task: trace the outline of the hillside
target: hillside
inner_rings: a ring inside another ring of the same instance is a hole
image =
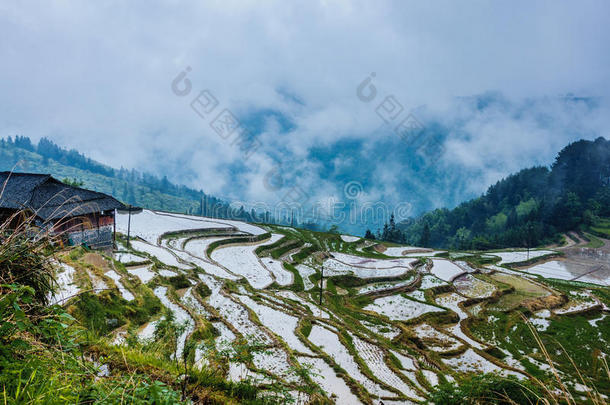
[[[260,219],[250,213],[236,207],[231,208],[228,203],[198,190],[191,189],[183,185],[176,185],[163,178],[158,178],[147,173],[141,173],[135,170],[114,169],[86,157],[75,150],[61,148],[44,137],[36,146],[26,137],[17,136],[14,140],[10,137],[0,140],[0,171],[11,170],[26,172],[48,173],[59,179],[67,179],[81,183],[83,187],[108,194],[126,203],[151,209],[197,214],[202,213],[223,218],[229,217],[251,221]]]
[[[485,194],[478,198],[463,203],[453,209],[438,209],[397,225],[403,234],[393,237],[408,243],[436,247],[449,247],[461,249],[479,249],[538,246],[560,241],[560,233],[575,230],[598,231],[597,235],[604,236],[606,217],[610,216],[610,141],[600,137],[594,141],[582,140],[571,144],[560,151],[551,167],[535,167],[522,170],[492,185]]]
[[[610,240],[598,239],[602,246],[591,248],[581,239],[562,249],[471,252],[445,251],[368,241],[359,237],[156,211],[145,210],[134,215],[117,215],[118,251],[101,253],[79,247],[60,251],[44,239],[30,240],[0,227],[1,333],[0,365],[3,369],[1,401],[8,403],[51,401],[75,403],[154,403],[347,404],[412,404],[428,401],[458,405],[474,398],[501,398],[506,395],[520,405],[542,398],[575,403],[610,395],[610,376],[604,370],[610,333]],[[52,294],[45,274],[53,274],[58,283]],[[127,223],[131,225],[132,240],[126,241]]]
[[[241,403],[281,403],[394,404],[412,404],[427,400],[447,404],[460,404],[468,398],[502,398],[503,394],[522,405],[539,398],[576,401],[610,394],[610,376],[604,372],[604,357],[610,344],[608,308],[610,304],[610,243],[599,249],[582,249],[583,244],[560,250],[502,251],[481,253],[436,251],[410,246],[378,244],[357,237],[144,210],[131,218],[131,244],[125,240],[128,215],[119,215],[117,227],[120,232],[119,251],[110,256],[76,249],[58,254],[60,287],[54,297],[89,333],[94,344],[85,348],[107,372],[102,382],[123,375],[126,362],[139,372],[146,371],[179,392],[183,386],[186,397]],[[323,267],[324,281],[321,307],[319,282]],[[185,388],[181,383],[181,374],[189,375]]]

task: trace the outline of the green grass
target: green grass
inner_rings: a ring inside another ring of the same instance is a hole
[[[610,218],[600,218],[598,222],[590,227],[590,231],[596,235],[597,236],[605,238],[610,238]]]
[[[604,246],[604,242],[595,236],[591,234],[586,234],[587,239],[589,239],[589,242],[582,247],[591,248],[595,248],[593,249],[599,248]]]
[[[290,271],[293,275],[293,284],[289,286],[289,288],[296,292],[303,291],[304,289],[304,285],[303,280],[300,274],[296,268],[291,264],[287,263],[282,264],[286,270]]]
[[[257,242],[262,241],[271,237],[271,233],[266,233],[252,237],[237,237],[219,240],[214,242],[209,245],[207,249],[206,254],[210,257],[212,252],[218,247],[233,244],[237,244],[241,243],[245,244]]]
[[[501,289],[510,288],[515,288],[512,292],[502,295],[496,303],[490,304],[492,308],[503,310],[510,310],[517,307],[525,301],[528,300],[541,297],[548,295],[548,291],[524,278],[502,273],[495,273],[487,277],[479,277],[485,281],[495,281]]]
[[[192,285],[191,284],[189,280],[185,274],[177,274],[179,275],[168,277],[164,277],[167,281],[173,288],[177,290],[190,287]]]
[[[119,327],[128,323],[138,326],[147,322],[150,318],[161,310],[161,305],[158,299],[154,295],[150,294],[140,295],[133,301],[127,301],[114,291],[104,291],[98,294],[88,293],[81,294],[71,306],[74,316],[91,331],[101,336]]]
[[[595,382],[595,386],[601,394],[610,395],[610,381],[604,371],[599,357],[601,353],[607,352],[610,342],[610,317],[598,321],[598,326],[594,327],[589,323],[590,319],[600,317],[596,315],[581,315],[552,317],[548,328],[544,331],[537,332],[559,370],[569,376],[575,381],[579,381],[578,372],[583,373],[588,378]],[[469,323],[470,331],[478,338],[489,341],[496,341],[501,348],[511,353],[514,358],[521,362],[528,372],[537,378],[550,384],[554,380],[551,376],[527,359],[526,355],[532,356],[542,363],[547,364],[529,328],[523,321],[518,311],[509,313],[493,311],[488,311],[486,316],[480,319],[472,319]],[[574,368],[573,361],[579,371]]]

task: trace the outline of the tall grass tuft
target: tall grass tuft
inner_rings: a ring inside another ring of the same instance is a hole
[[[547,348],[536,330],[527,317],[521,314],[522,319],[527,325],[549,366],[552,377],[551,381],[542,381],[537,378],[521,381],[512,376],[506,377],[491,373],[470,376],[460,379],[459,383],[445,383],[440,385],[432,392],[428,398],[429,403],[452,405],[468,404],[472,405],[495,404],[520,405],[577,405],[584,403],[595,405],[608,405],[608,400],[598,392],[593,383],[585,378],[568,352],[557,342],[570,361],[576,372],[585,391],[586,400],[576,399],[570,391],[567,382],[556,366]],[[610,369],[606,358],[601,356],[601,362],[606,375],[610,380]]]
[[[550,355],[548,350],[543,342],[534,326],[525,315],[521,314],[523,320],[530,330],[545,359],[551,370],[552,375],[558,389],[553,390],[541,381],[534,379],[537,385],[541,387],[545,394],[543,399],[545,404],[561,404],[576,405],[582,402],[575,399],[567,387],[565,382],[556,367],[553,360]],[[580,380],[580,382],[584,388],[588,402],[594,405],[608,405],[607,399],[602,396],[591,381],[586,380],[570,354],[559,342],[556,342],[569,360]],[[602,356],[601,360],[608,379],[610,379],[610,369],[606,358]]]
[[[53,266],[50,256],[54,239],[47,232],[39,230],[34,226],[34,215],[23,212],[17,212],[12,215],[0,225],[0,285],[21,285],[31,287],[34,293],[33,297],[37,304],[44,305],[48,304],[48,300],[56,285],[54,277]]]

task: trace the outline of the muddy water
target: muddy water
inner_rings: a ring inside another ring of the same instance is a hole
[[[533,274],[538,274],[548,278],[554,278],[587,282],[602,285],[610,285],[610,248],[607,243],[603,248],[596,249],[577,247],[570,248],[565,250],[565,260],[554,260],[538,264],[523,270]]]

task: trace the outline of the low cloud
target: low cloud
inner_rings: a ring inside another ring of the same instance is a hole
[[[602,1],[571,3],[410,2],[314,1],[306,3],[221,1],[192,4],[124,2],[67,3],[60,1],[4,2],[0,6],[0,132],[5,135],[23,134],[36,139],[46,136],[63,145],[73,147],[109,165],[149,171],[220,196],[272,204],[281,201],[289,187],[301,187],[312,201],[344,198],[343,186],[351,180],[361,182],[366,198],[413,205],[413,213],[436,206],[451,205],[482,191],[502,176],[531,164],[549,164],[557,151],[571,141],[608,134],[609,55],[607,49],[609,3]],[[408,111],[412,111],[427,128],[441,128],[442,156],[422,166],[420,153],[404,143],[375,112],[377,104],[391,94]],[[219,109],[227,108],[256,129],[252,135],[261,145],[246,158],[237,145],[221,138],[188,105],[199,91],[207,89],[219,100]],[[192,93],[183,98],[171,92],[171,81],[189,65]],[[356,87],[373,72],[377,99],[367,104],[356,97]],[[265,175],[280,164],[284,186],[280,191],[264,185]],[[588,99],[563,97],[570,92]]]

